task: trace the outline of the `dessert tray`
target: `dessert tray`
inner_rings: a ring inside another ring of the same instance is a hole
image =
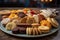
[[[58,16],[57,13],[56,9],[44,9],[36,10],[28,8],[23,8],[25,9],[20,9],[6,10],[1,10],[0,13],[0,18],[1,16],[0,20],[1,18],[0,23],[0,29],[4,32],[11,35],[19,37],[41,37],[49,35],[54,33],[59,30],[60,26],[59,28],[59,24],[55,17]]]

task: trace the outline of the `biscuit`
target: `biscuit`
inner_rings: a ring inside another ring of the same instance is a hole
[[[6,25],[6,29],[9,30],[13,30],[16,26],[16,24],[12,22],[10,22]]]
[[[50,31],[50,28],[47,26],[39,26],[38,29],[40,29],[42,33],[46,33]]]

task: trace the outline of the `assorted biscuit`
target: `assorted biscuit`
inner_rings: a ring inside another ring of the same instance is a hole
[[[51,17],[52,13],[52,12],[49,8],[49,10],[44,9],[44,10],[37,11],[32,9],[26,8],[24,9],[19,10],[21,9],[18,10],[11,10],[7,12],[6,11],[8,10],[6,10],[4,16],[2,13],[2,18],[1,22],[4,26],[5,25],[6,30],[11,31],[13,32],[11,33],[17,34],[21,34],[34,35],[38,35],[50,32],[51,29],[53,29],[53,27],[56,28],[60,25],[59,24],[56,20],[55,18]],[[7,13],[9,13],[9,16],[7,16]],[[0,12],[3,13],[3,12],[4,11]]]

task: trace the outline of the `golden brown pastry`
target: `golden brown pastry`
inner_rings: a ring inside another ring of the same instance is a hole
[[[2,15],[6,14],[10,14],[10,10],[0,10],[0,14]]]
[[[32,28],[29,28],[29,35],[33,34],[32,33]]]
[[[11,14],[16,13],[17,10],[11,10],[10,12]]]
[[[50,22],[46,20],[43,20],[39,23],[41,23],[41,26],[47,26],[51,28],[51,26]]]
[[[26,28],[26,34],[31,35],[32,33],[33,28],[28,28],[30,27]]]
[[[25,17],[20,19],[20,21],[19,19],[20,23],[26,23],[27,19],[27,16],[25,16]]]
[[[29,31],[27,27],[26,30],[26,34],[29,35]]]
[[[16,24],[12,22],[10,22],[6,25],[6,29],[9,30],[13,30],[16,26]]]
[[[35,29],[33,27],[32,31],[32,35],[36,35]]]
[[[37,27],[28,27],[26,30],[26,34],[31,35],[39,35],[41,32],[39,28],[39,31]]]
[[[42,34],[41,30],[39,28],[37,29],[39,34]]]
[[[54,28],[55,26],[55,28],[58,27],[59,23],[53,18],[47,18],[47,22],[48,20]]]
[[[23,11],[25,14],[31,9],[28,8],[24,8]]]
[[[26,23],[33,24],[31,23],[36,23],[36,22],[32,16],[31,17],[27,17]]]
[[[31,27],[37,27],[41,24],[35,23],[30,24],[33,26]]]
[[[23,12],[23,10],[19,9],[16,11],[16,13]]]
[[[13,19],[18,18],[17,14],[13,13],[12,12],[8,18]]]
[[[35,31],[35,35],[36,35],[40,34],[38,32],[38,28],[34,27],[33,31],[34,30]],[[34,36],[34,31],[33,34]]]

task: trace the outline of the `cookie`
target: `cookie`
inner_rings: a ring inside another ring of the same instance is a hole
[[[6,18],[1,21],[1,23],[5,25],[6,24],[11,21],[10,18]]]
[[[40,29],[42,33],[46,33],[50,31],[50,28],[47,26],[39,26],[38,29]]]
[[[48,20],[50,22],[52,26],[56,28],[59,24],[54,18],[47,18],[47,22]]]
[[[34,30],[36,35],[40,34],[38,32],[38,30],[35,26],[34,29],[32,30]]]
[[[41,26],[47,26],[51,28],[51,26],[50,22],[46,20],[43,20],[39,23],[41,23]]]
[[[37,27],[41,24],[35,23],[30,24],[33,26],[31,27]]]
[[[10,22],[6,25],[6,29],[9,30],[13,30],[16,26],[16,24],[12,22]]]

